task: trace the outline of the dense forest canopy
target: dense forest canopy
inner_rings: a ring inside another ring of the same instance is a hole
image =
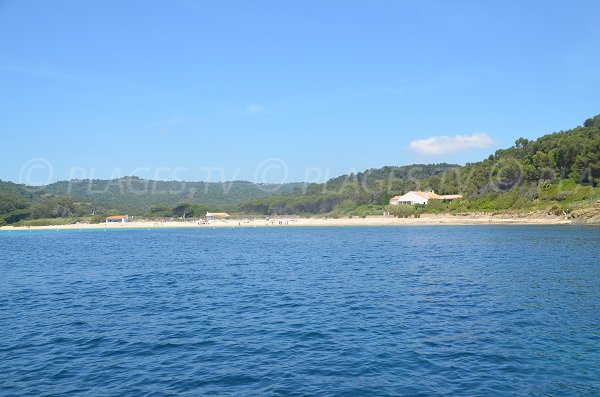
[[[371,169],[361,173],[340,176],[332,179],[322,184],[314,184],[310,186],[303,192],[292,192],[288,194],[267,197],[262,199],[254,200],[242,205],[242,209],[247,212],[265,214],[307,214],[328,213],[335,211],[342,213],[350,211],[362,206],[385,206],[393,196],[411,190],[419,189],[426,185],[428,178],[446,173],[461,168],[457,165],[449,164],[442,164],[419,164],[407,166],[389,166],[377,169]]]
[[[240,204],[250,200],[288,192],[304,185],[300,183],[276,184],[258,184],[246,181],[216,182],[194,182],[149,180],[136,177],[126,177],[113,180],[82,180],[57,182],[43,188],[48,192],[54,195],[73,197],[76,201],[93,203],[100,210],[115,209],[119,211],[131,214],[142,214],[157,206],[173,207],[183,202],[187,202],[230,211],[236,210]]]
[[[205,215],[207,211],[236,211],[241,204],[249,200],[287,192],[305,186],[300,183],[276,184],[257,184],[245,181],[237,181],[218,183],[199,182],[157,181],[143,179],[136,177],[126,177],[113,180],[79,180],[63,181],[42,187],[33,187],[0,181],[0,224],[9,224],[28,219],[45,219],[91,217],[96,221],[103,220],[107,214],[125,214],[152,217],[175,217],[190,216],[199,217]]]

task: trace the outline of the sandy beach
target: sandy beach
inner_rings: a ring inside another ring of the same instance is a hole
[[[374,216],[363,218],[358,217],[348,218],[294,218],[288,217],[264,218],[256,218],[217,220],[206,222],[196,220],[184,221],[163,221],[159,222],[148,220],[135,220],[124,223],[108,223],[92,224],[82,223],[66,225],[42,226],[23,226],[19,227],[7,226],[0,227],[0,231],[21,230],[41,230],[48,229],[52,230],[103,229],[132,229],[179,228],[266,227],[333,227],[356,226],[401,226],[466,225],[548,225],[571,224],[571,220],[564,217],[552,216],[540,214],[501,215],[479,214],[456,215],[444,214],[439,215],[425,214],[418,218],[397,218],[389,216]]]

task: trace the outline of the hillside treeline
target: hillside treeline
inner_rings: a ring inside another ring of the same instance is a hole
[[[465,211],[546,210],[557,213],[563,213],[577,207],[593,205],[600,196],[600,115],[596,115],[574,129],[547,134],[535,140],[520,138],[509,148],[498,150],[486,159],[463,166],[452,164],[420,164],[405,166],[389,166],[341,176],[319,184],[296,183],[277,185],[263,185],[242,181],[219,183],[150,181],[134,177],[129,177],[112,180],[82,180],[58,182],[44,187],[33,187],[0,181],[0,225],[44,219],[71,221],[78,219],[98,221],[111,214],[125,214],[152,217],[173,217],[184,218],[204,216],[207,211],[225,211],[267,215],[302,214],[322,214],[334,216],[379,214],[383,211],[392,211],[398,215],[441,211],[460,212]],[[463,198],[448,203],[432,201],[424,208],[387,208],[390,198],[411,190],[434,190],[441,194],[462,194]]]
[[[280,214],[351,213],[358,208],[371,208],[376,212],[386,206],[391,196],[403,194],[411,190],[434,190],[441,194],[462,194],[465,198],[448,203],[432,203],[421,211],[454,211],[551,209],[562,211],[574,206],[591,204],[598,197],[600,180],[600,115],[596,115],[574,129],[552,133],[531,141],[524,138],[517,139],[514,146],[496,151],[485,160],[460,166],[448,164],[418,165],[402,167],[388,167],[335,178],[323,184],[313,185],[304,192],[273,196],[251,201],[241,206],[244,211],[263,214]]]

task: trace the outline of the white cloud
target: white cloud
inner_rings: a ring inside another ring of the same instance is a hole
[[[415,140],[409,143],[409,148],[413,151],[422,154],[435,156],[436,155],[440,155],[473,149],[480,149],[487,148],[493,145],[494,143],[493,139],[485,133],[475,133],[471,135],[463,135],[459,134],[452,137],[446,136],[437,136],[424,139]]]

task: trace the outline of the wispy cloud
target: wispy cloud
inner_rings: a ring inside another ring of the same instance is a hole
[[[448,136],[436,136],[424,139],[415,140],[409,143],[409,148],[413,151],[422,154],[435,156],[440,155],[474,149],[480,149],[487,148],[493,145],[494,141],[490,136],[485,133],[475,133],[471,135],[463,135],[459,134],[452,137]]]

